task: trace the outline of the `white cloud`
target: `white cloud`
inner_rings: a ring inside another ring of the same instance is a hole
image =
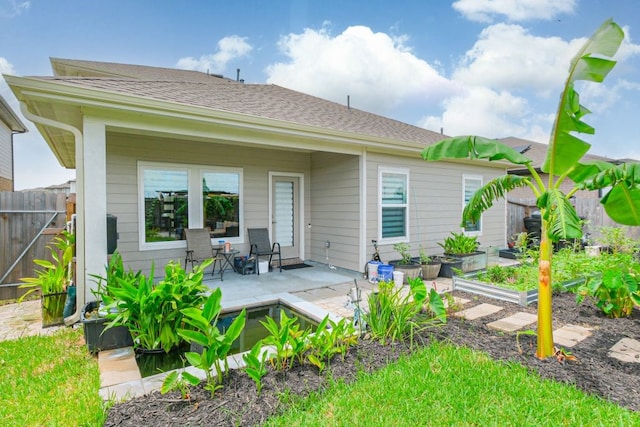
[[[475,86],[467,89],[463,94],[449,98],[443,103],[444,111],[441,117],[430,116],[423,119],[419,124],[434,131],[442,127],[445,134],[450,135],[456,135],[475,134],[493,138],[511,135],[520,135],[527,132],[525,120],[531,113],[526,99],[514,96],[506,91],[497,92],[485,87]]]
[[[566,76],[570,59],[584,42],[583,38],[567,42],[557,37],[540,37],[531,35],[528,30],[518,25],[498,24],[485,28],[481,33],[477,42],[465,55],[459,67],[454,73],[453,79],[468,85],[483,85],[498,90],[534,90],[540,95],[547,96],[550,91],[559,88]]]
[[[186,57],[178,60],[176,67],[183,69],[196,70],[204,72],[208,72],[214,74],[222,74],[225,70],[228,63],[233,60],[247,55],[251,52],[253,48],[247,41],[247,37],[242,37],[235,35],[225,37],[218,41],[216,53],[204,55],[197,59],[193,57]]]
[[[2,0],[2,3],[0,3],[0,17],[7,18],[11,18],[15,17],[19,15],[24,11],[28,10],[31,5],[31,1]]]
[[[288,61],[270,65],[266,70],[268,82],[345,104],[349,94],[355,108],[382,114],[401,104],[417,102],[438,102],[456,91],[456,86],[436,71],[430,64],[414,55],[407,43],[408,37],[403,35],[393,37],[383,33],[374,33],[370,28],[362,26],[351,26],[333,38],[325,28],[318,30],[307,29],[301,34],[290,34],[281,38],[279,45],[281,52],[288,57]]]
[[[508,21],[523,21],[536,19],[547,20],[553,19],[561,14],[570,14],[575,10],[576,4],[576,0],[463,0],[458,0],[451,5],[466,18],[473,21],[482,22],[492,22],[495,16],[503,15]]]

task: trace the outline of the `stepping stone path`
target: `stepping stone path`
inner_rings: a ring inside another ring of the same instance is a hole
[[[555,345],[556,344],[563,347],[570,348],[592,335],[592,328],[584,327],[575,325],[567,324],[553,331]],[[535,314],[524,312],[518,312],[510,316],[488,323],[487,327],[491,329],[503,332],[514,332],[533,324],[538,320]],[[624,362],[640,363],[640,341],[628,338],[623,338],[610,349],[608,356]],[[478,305],[453,313],[454,316],[470,320],[479,319],[496,313],[504,309],[502,307],[491,304],[482,303]],[[461,306],[469,302],[469,300],[457,298],[456,303]]]

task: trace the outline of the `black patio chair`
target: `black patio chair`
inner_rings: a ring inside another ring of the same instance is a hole
[[[256,263],[258,275],[259,273],[259,261],[261,256],[269,256],[269,260],[268,264],[270,269],[273,256],[278,254],[279,268],[280,272],[282,272],[282,263],[280,245],[278,242],[271,243],[267,228],[249,228],[248,233],[250,245],[250,252],[249,257],[250,257],[255,255],[257,263]]]

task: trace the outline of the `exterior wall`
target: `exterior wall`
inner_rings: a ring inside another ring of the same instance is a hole
[[[12,183],[12,160],[13,156],[12,152],[11,131],[4,123],[0,121],[0,191],[12,191],[13,188]]]
[[[311,158],[311,221],[310,258],[316,261],[328,263],[356,271],[362,270],[359,254],[360,248],[360,201],[359,160],[358,156],[327,153],[312,153]],[[326,248],[326,241],[330,241],[330,247]]]
[[[302,173],[308,178],[310,169],[310,155],[306,153],[239,147],[230,145],[155,138],[145,136],[107,133],[107,201],[108,213],[116,216],[119,236],[118,243],[118,251],[122,254],[124,262],[135,270],[148,271],[152,260],[155,264],[155,276],[163,275],[163,266],[170,260],[177,260],[182,263],[184,259],[185,249],[139,250],[138,195],[137,161],[145,161],[235,167],[243,167],[244,217],[244,227],[245,241],[233,246],[243,253],[249,253],[249,246],[245,229],[249,227],[268,227],[269,187],[268,173],[272,171],[296,173]],[[310,223],[309,204],[309,178],[305,180],[305,215],[303,224]],[[305,227],[305,254],[309,251],[309,230]]]
[[[496,177],[504,174],[504,170],[485,166],[443,162],[425,162],[418,157],[412,158],[401,158],[369,153],[367,165],[367,259],[371,258],[372,248],[369,242],[373,239],[379,240],[381,259],[386,262],[399,258],[399,254],[393,250],[393,245],[381,243],[378,233],[378,170],[380,166],[409,168],[409,242],[414,256],[418,255],[420,244],[424,247],[428,255],[442,255],[442,248],[436,244],[441,242],[453,232],[461,232],[460,224],[463,207],[463,175],[483,176],[483,184]],[[482,215],[482,230],[478,237],[481,246],[506,246],[505,201],[501,200]]]

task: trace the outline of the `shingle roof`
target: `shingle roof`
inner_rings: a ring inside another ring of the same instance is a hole
[[[524,154],[533,161],[533,166],[537,168],[541,167],[545,159],[548,146],[549,145],[514,137],[498,138],[497,141],[498,141],[507,145],[513,148],[531,146]],[[582,159],[583,161],[598,160],[609,162],[615,162],[615,160],[610,158],[589,154],[585,154]]]
[[[304,125],[384,138],[428,144],[445,138],[442,134],[353,108],[272,84],[247,84],[198,72],[132,65],[84,61],[51,59],[55,69],[63,70],[55,64],[64,64],[72,75],[85,74],[119,75],[128,77],[78,77],[60,76],[39,78],[63,84],[132,96],[249,115]],[[78,69],[90,71],[77,73]]]
[[[5,100],[0,95],[0,122],[2,122],[13,132],[23,133],[27,132],[27,128],[21,121]]]

